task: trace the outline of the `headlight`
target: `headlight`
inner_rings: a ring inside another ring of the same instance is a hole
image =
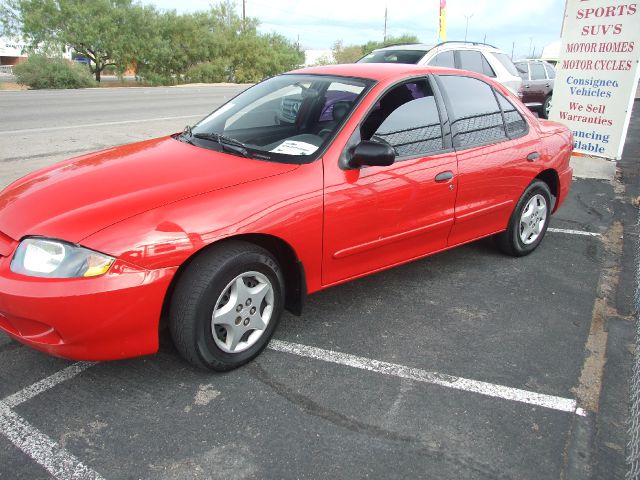
[[[93,277],[105,274],[109,269],[115,260],[114,258],[85,248],[62,241],[43,238],[34,237],[24,239],[18,247],[11,263],[11,270],[16,273],[37,277],[58,278],[70,278]]]

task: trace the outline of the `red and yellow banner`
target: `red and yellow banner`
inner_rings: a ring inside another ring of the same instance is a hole
[[[439,21],[439,29],[438,38],[439,42],[446,42],[446,0],[440,0]]]

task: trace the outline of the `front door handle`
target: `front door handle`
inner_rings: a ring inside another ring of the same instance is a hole
[[[540,156],[541,155],[537,152],[532,152],[527,156],[527,160],[529,161],[533,161],[537,160]]]
[[[451,171],[445,171],[440,173],[435,176],[435,181],[439,183],[441,182],[445,182],[450,180],[454,177],[454,173]]]

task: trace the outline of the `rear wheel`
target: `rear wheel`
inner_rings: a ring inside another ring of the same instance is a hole
[[[551,206],[551,193],[546,183],[540,180],[534,180],[525,191],[518,202],[510,218],[507,230],[495,237],[499,248],[508,255],[517,256],[527,255],[537,248],[545,234],[550,220]]]
[[[224,243],[198,255],[187,268],[177,285],[170,304],[170,328],[175,345],[184,358],[196,366],[221,371],[229,370],[250,361],[264,349],[275,330],[283,309],[284,299],[284,282],[280,267],[271,254],[262,248],[246,242],[234,241]]]

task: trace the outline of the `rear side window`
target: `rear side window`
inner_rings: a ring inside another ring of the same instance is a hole
[[[453,144],[455,148],[469,148],[475,146],[499,142],[507,139],[502,113],[492,89],[487,83],[471,77],[443,75],[439,76],[451,104]]]
[[[460,52],[459,50],[460,66],[461,69],[467,70],[479,73],[484,73],[483,71],[482,56],[479,52],[475,51],[461,50]]]
[[[501,108],[503,110],[507,134],[511,139],[525,135],[528,131],[528,125],[525,120],[512,103],[500,93],[496,91],[496,95]]]
[[[506,69],[510,74],[514,76],[519,76],[518,72],[511,59],[506,54],[502,53],[491,53]]]
[[[530,64],[531,74],[531,79],[534,80],[545,80],[546,76],[544,66],[540,63],[532,63]]]
[[[437,54],[429,63],[429,65],[442,67],[455,68],[454,51],[452,50]]]

